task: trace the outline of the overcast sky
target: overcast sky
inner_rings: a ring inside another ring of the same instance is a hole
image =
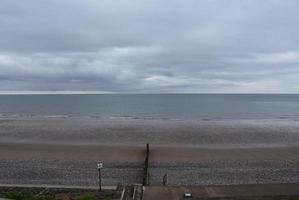
[[[299,93],[299,0],[135,0],[0,0],[0,91],[88,91],[146,93]]]

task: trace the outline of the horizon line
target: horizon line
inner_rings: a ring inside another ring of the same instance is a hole
[[[266,93],[259,92],[253,93],[254,92],[244,93],[238,93],[218,92],[151,92],[147,93],[133,92],[119,92],[101,91],[0,91],[0,95],[78,95],[107,94],[111,94],[109,95],[116,94],[142,94],[191,94],[239,94],[286,94],[284,95],[293,94],[299,94],[299,93],[288,93],[280,92],[274,93],[276,92]]]

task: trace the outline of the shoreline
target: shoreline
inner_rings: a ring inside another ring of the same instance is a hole
[[[298,126],[299,120],[299,116],[291,116],[267,117],[236,117],[238,118],[230,117],[213,117],[191,118],[182,118],[148,117],[121,116],[115,116],[107,117],[109,116],[77,115],[47,115],[25,114],[6,114],[0,113],[0,121],[11,120],[21,121],[22,120],[28,121],[33,120],[66,120],[89,121],[101,121],[105,122],[118,121],[126,122],[135,121],[148,121],[157,122],[161,121],[170,122],[182,122],[205,123],[232,123],[245,124],[243,125],[250,124],[258,124],[262,125],[265,123],[269,125],[277,122],[283,125],[292,125]]]
[[[190,147],[215,148],[263,148],[295,146],[299,146],[299,122],[279,121],[254,121],[250,120],[240,121],[198,121],[190,120],[180,121],[158,120],[104,120],[94,119],[90,120],[74,119],[29,119],[0,119],[0,138],[2,143],[28,143],[89,145],[99,145],[142,146],[149,143],[159,146]]]

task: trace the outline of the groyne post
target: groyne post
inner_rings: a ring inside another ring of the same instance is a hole
[[[147,186],[149,182],[148,177],[149,179],[148,173],[149,157],[149,145],[147,142],[146,149],[145,161],[144,165],[143,178],[142,186],[143,185],[144,186]]]
[[[168,181],[168,176],[166,172],[165,175],[163,177],[163,186],[166,186]]]

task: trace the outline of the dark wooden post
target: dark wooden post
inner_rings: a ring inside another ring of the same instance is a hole
[[[147,142],[146,151],[146,155],[148,158],[149,154],[149,144]]]
[[[165,173],[165,175],[163,177],[163,186],[166,186],[167,184],[167,180],[168,182],[167,178],[168,180],[167,173]]]
[[[149,145],[147,142],[146,149],[146,154],[144,168],[143,178],[143,182],[142,185],[144,186],[148,185],[148,171],[149,155]]]

